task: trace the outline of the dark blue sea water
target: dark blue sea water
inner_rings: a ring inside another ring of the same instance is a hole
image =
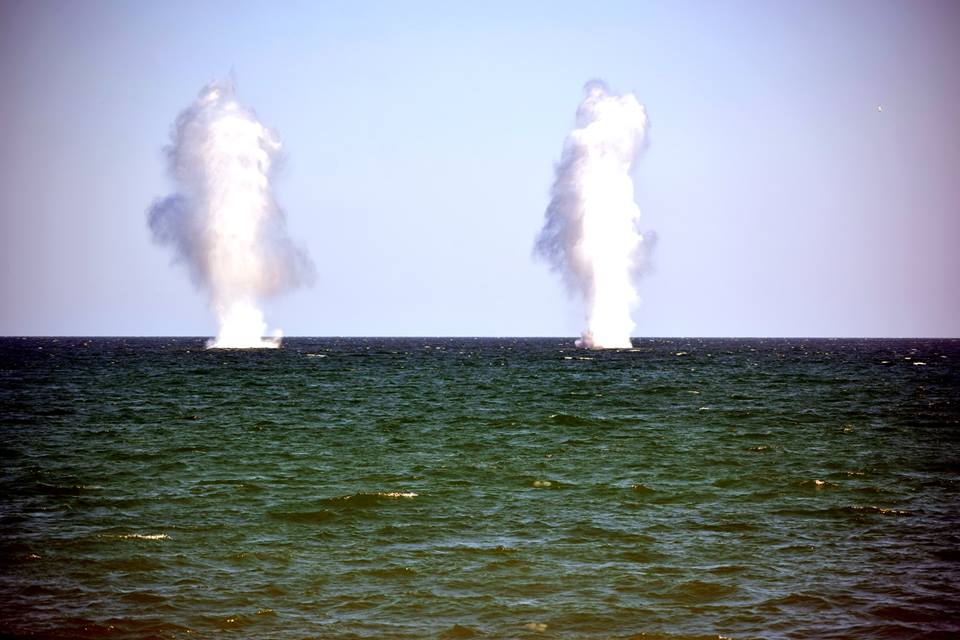
[[[570,339],[287,339],[280,350],[205,351],[202,339],[62,339],[0,338],[0,636],[11,638],[279,638],[947,638],[960,636],[960,340],[760,340],[642,339],[633,350],[592,352],[573,349]]]

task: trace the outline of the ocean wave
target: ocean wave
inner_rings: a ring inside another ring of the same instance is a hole
[[[168,600],[169,599],[165,596],[146,591],[131,591],[120,594],[123,600],[137,604],[147,605],[160,603]]]
[[[571,427],[632,427],[643,421],[635,415],[598,414],[584,415],[574,413],[558,412],[547,415],[547,420],[550,424]],[[632,407],[635,405],[628,403],[619,405]]]
[[[152,534],[131,533],[127,534],[105,534],[100,537],[124,540],[137,540],[154,541],[169,540],[172,538],[167,534]]]
[[[482,635],[479,631],[467,626],[458,624],[454,624],[452,627],[444,631],[439,637],[443,639],[459,639],[476,637]]]
[[[6,639],[39,640],[74,640],[80,638],[149,638],[160,639],[190,637],[194,632],[191,628],[168,622],[144,617],[130,618],[117,617],[97,621],[85,618],[65,616],[61,618],[48,620],[41,632],[34,628],[15,631],[6,625],[0,624],[4,632],[2,637]]]
[[[821,490],[829,488],[836,488],[837,484],[819,479],[808,479],[796,483],[798,487],[806,489]]]
[[[575,414],[557,413],[549,415],[549,421],[554,424],[566,426],[588,426],[592,424],[592,421]]]
[[[270,511],[268,514],[271,519],[294,523],[311,524],[327,522],[335,517],[335,513],[324,509],[319,510],[297,511],[280,510]]]
[[[738,589],[734,584],[711,582],[694,579],[678,584],[664,594],[668,599],[691,604],[695,604],[720,600],[736,593]]]
[[[449,553],[456,553],[486,555],[496,555],[517,553],[521,550],[517,547],[502,544],[496,545],[462,544],[440,547],[438,551]]]
[[[270,511],[269,515],[272,519],[296,523],[323,523],[348,513],[395,501],[408,500],[419,497],[419,493],[407,491],[385,491],[383,492],[361,492],[317,500],[308,507],[304,508],[280,509]]]
[[[147,572],[156,571],[164,568],[164,564],[158,560],[147,557],[140,556],[136,557],[131,557],[111,559],[105,561],[100,565],[102,569],[109,571],[132,572]]]
[[[790,610],[811,611],[826,610],[835,606],[829,599],[820,594],[806,593],[792,593],[776,598],[769,599],[760,605],[761,610],[780,613],[785,609]]]
[[[628,562],[643,564],[649,563],[663,559],[663,554],[646,548],[634,548],[622,551],[619,555],[620,558]]]
[[[889,488],[873,486],[862,486],[860,487],[856,487],[852,489],[855,493],[868,494],[876,495],[877,494],[887,494],[892,493],[892,490]]]
[[[364,575],[382,578],[412,577],[418,573],[415,569],[409,566],[388,566],[369,569],[363,572]]]
[[[887,516],[908,516],[913,515],[911,511],[868,505],[866,506],[857,506],[845,507],[843,510],[848,513],[863,514],[875,514]]]
[[[828,518],[871,515],[892,516],[909,516],[913,514],[909,511],[892,508],[888,508],[871,505],[852,505],[850,506],[838,506],[819,509],[811,509],[795,508],[783,509],[772,511],[776,515],[807,517],[821,517]]]
[[[573,544],[586,543],[593,543],[599,540],[611,540],[621,544],[633,545],[634,551],[639,547],[645,548],[658,542],[656,538],[647,534],[588,523],[582,523],[572,527],[566,531],[564,542]]]
[[[34,493],[41,495],[58,496],[79,496],[90,492],[94,492],[102,489],[103,487],[99,485],[90,485],[78,483],[49,483],[40,481],[35,483],[34,488]]]
[[[726,520],[722,521],[703,524],[700,528],[707,531],[734,533],[750,532],[759,530],[760,526],[753,522],[742,520]]]
[[[389,492],[360,492],[319,500],[320,504],[339,506],[345,505],[353,507],[360,507],[369,506],[392,500],[405,499],[411,499],[419,497],[419,493],[408,491],[391,491]]]

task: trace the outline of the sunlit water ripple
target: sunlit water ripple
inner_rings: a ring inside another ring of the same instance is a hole
[[[960,340],[637,340],[635,351],[585,352],[560,339],[288,339],[278,351],[206,351],[202,339],[5,339],[0,340],[0,634],[10,637],[203,638],[221,632],[257,638],[717,638],[955,637],[960,631]]]

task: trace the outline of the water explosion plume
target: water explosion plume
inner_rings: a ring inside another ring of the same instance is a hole
[[[641,212],[635,202],[631,170],[644,143],[648,122],[645,109],[632,94],[614,95],[603,82],[593,81],[585,85],[585,96],[577,111],[575,128],[567,137],[552,189],[543,227],[536,240],[534,253],[549,263],[552,270],[560,272],[569,290],[583,299],[586,306],[587,328],[576,345],[589,348],[631,348],[630,334],[634,326],[630,311],[638,299],[634,283],[644,263],[644,237],[635,227]]]
[[[171,174],[180,192],[154,202],[147,217],[155,242],[172,246],[177,260],[185,263],[195,283],[206,290],[218,322],[218,336],[206,346],[217,348],[279,347],[281,333],[278,329],[271,338],[264,338],[267,328],[259,303],[266,297],[280,293],[312,278],[313,268],[307,256],[293,245],[286,233],[284,216],[273,196],[270,177],[282,145],[276,135],[259,121],[253,111],[238,103],[232,83],[214,83],[205,87],[194,102],[177,117],[171,144],[165,149]]]

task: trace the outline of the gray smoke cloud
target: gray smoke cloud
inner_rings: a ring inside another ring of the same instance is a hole
[[[568,289],[585,303],[587,327],[577,345],[591,348],[630,348],[630,332],[635,328],[630,312],[638,300],[635,284],[637,279],[648,267],[654,236],[641,234],[637,227],[640,211],[634,200],[634,190],[631,173],[640,152],[645,146],[648,121],[645,109],[632,94],[616,95],[601,81],[590,81],[584,88],[585,96],[576,112],[576,125],[566,139],[560,162],[556,166],[554,182],[542,229],[535,240],[534,255],[548,263],[552,270],[559,273]]]
[[[253,111],[237,102],[233,83],[213,83],[203,88],[196,100],[177,117],[170,145],[165,148],[169,171],[177,186],[177,192],[154,203],[148,210],[148,224],[156,243],[172,247],[176,261],[185,264],[194,283],[207,292],[219,325],[218,336],[207,346],[229,348],[278,347],[281,333],[275,330],[273,339],[263,339],[267,328],[260,306],[262,300],[314,280],[314,267],[305,252],[295,246],[287,235],[285,217],[273,196],[272,177],[282,148],[278,136],[259,121]]]

